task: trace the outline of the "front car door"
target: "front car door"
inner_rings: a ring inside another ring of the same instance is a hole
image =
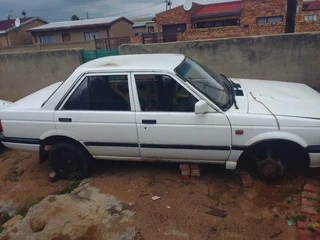
[[[231,130],[229,122],[225,115],[214,111],[199,115],[195,114],[194,110],[195,104],[200,98],[184,86],[183,82],[174,76],[169,74],[145,73],[132,73],[133,85],[133,93],[137,112],[136,118],[141,157],[147,159],[172,160],[191,161],[198,160],[204,162],[223,162],[227,160],[230,154],[231,138]]]
[[[95,73],[85,75],[76,85],[66,98],[63,103],[54,115],[54,119],[56,127],[60,134],[72,137],[82,142],[88,149],[95,158],[134,157],[132,158],[140,157],[135,119],[135,111],[132,99],[132,93],[131,84],[129,84],[130,73],[103,73],[99,74]]]

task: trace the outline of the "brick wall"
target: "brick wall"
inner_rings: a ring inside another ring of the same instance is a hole
[[[229,26],[227,27],[206,28],[192,29],[190,29],[183,33],[182,40],[185,41],[201,40],[208,39],[224,38],[235,37],[243,36],[244,34],[241,28],[237,26]]]
[[[266,34],[270,33],[275,34],[285,33],[285,25],[287,0],[242,0],[242,11],[240,19],[242,27],[246,25],[253,31],[257,31],[261,34]],[[256,22],[257,17],[266,17],[268,16],[283,16],[283,22],[275,25],[271,23],[262,24],[260,25],[265,25],[261,28]]]
[[[303,1],[301,0],[299,0],[298,4],[298,8],[299,10],[296,14],[295,32],[307,32],[320,31],[320,10],[314,11],[302,11],[303,7]],[[318,16],[318,17],[317,21],[307,21],[309,22],[304,21],[304,16],[308,15],[312,15],[313,14],[317,14]]]
[[[187,29],[191,29],[192,28],[191,23],[191,16],[202,6],[196,3],[193,3],[192,9],[188,11],[183,10],[183,6],[179,6],[170,10],[160,13],[156,15],[156,32],[162,32],[162,25],[181,24],[187,24]]]
[[[143,42],[142,36],[131,36],[130,39],[130,43],[133,44],[142,44]]]

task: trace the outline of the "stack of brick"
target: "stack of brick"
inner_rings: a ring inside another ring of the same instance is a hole
[[[320,227],[316,227],[320,225],[320,181],[308,180],[308,181],[304,188],[301,198],[300,213],[308,215],[308,220],[310,221],[304,222],[297,222],[297,236],[299,240],[306,240],[311,239],[309,240],[320,239]],[[309,228],[313,226],[312,230]]]
[[[198,180],[200,177],[200,168],[198,164],[180,164],[180,168],[182,179],[186,180],[190,180],[190,178],[196,180]]]

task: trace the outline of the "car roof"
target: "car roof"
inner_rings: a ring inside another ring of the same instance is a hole
[[[172,71],[179,65],[180,65],[185,58],[185,56],[181,54],[136,54],[134,55],[126,55],[112,56],[100,58],[93,60],[82,65],[77,68],[77,70],[82,72],[87,71],[94,71],[98,70],[109,71]]]

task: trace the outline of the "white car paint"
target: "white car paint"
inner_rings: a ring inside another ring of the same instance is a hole
[[[65,136],[78,141],[97,159],[169,161],[218,163],[225,164],[228,169],[235,169],[240,156],[247,147],[259,142],[272,139],[283,139],[295,142],[308,150],[310,160],[310,167],[320,167],[320,113],[319,108],[320,94],[303,84],[272,81],[241,79],[231,79],[236,83],[243,96],[236,96],[238,110],[234,105],[225,112],[190,84],[182,80],[175,72],[175,68],[183,62],[186,56],[175,54],[150,54],[148,55],[131,55],[101,58],[84,64],[76,69],[66,81],[57,83],[34,93],[12,104],[8,103],[0,112],[0,117],[3,128],[3,136],[0,138],[7,147],[18,149],[39,151],[40,143],[50,136]],[[191,94],[197,99],[204,101],[208,104],[208,112],[201,115],[190,112],[155,112],[141,111],[135,81],[135,74],[166,74],[174,79]],[[86,76],[106,75],[124,74],[128,77],[129,85],[129,95],[131,111],[78,111],[62,110],[62,106]],[[145,124],[141,120],[156,120],[156,124],[151,125]],[[58,119],[72,118],[72,122],[62,122]],[[240,129],[245,132],[241,135],[234,133]]]
[[[8,101],[0,100],[0,110],[10,105],[11,103],[12,105],[12,103]]]

